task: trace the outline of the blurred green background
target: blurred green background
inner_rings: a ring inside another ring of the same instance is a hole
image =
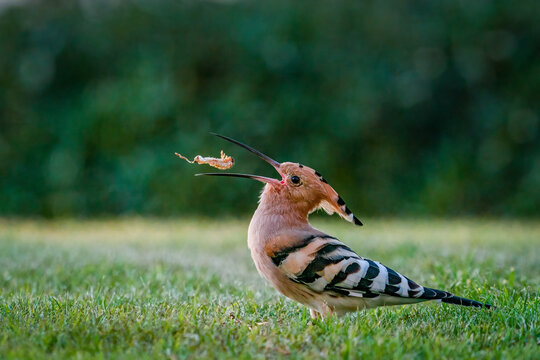
[[[275,176],[270,166],[243,150],[207,134],[213,130],[252,145],[277,160],[301,162],[320,171],[358,215],[464,216],[473,215],[537,217],[540,203],[540,95],[540,2],[536,0],[516,1],[269,1],[231,1],[121,0],[11,1],[0,3],[0,216],[97,216],[122,214],[165,215],[243,215],[253,211],[262,184],[244,179],[194,178],[193,173],[213,170],[205,166],[190,165],[172,155],[176,151],[190,157],[197,154],[218,156],[220,148],[236,158],[235,171]]]

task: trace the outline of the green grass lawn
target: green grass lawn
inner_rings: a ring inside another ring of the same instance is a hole
[[[446,221],[379,220],[367,219],[362,229],[334,218],[318,219],[314,225],[347,243],[362,256],[378,260],[422,284],[454,292],[459,295],[495,304],[499,308],[494,311],[435,303],[374,309],[324,321],[310,319],[307,309],[280,296],[259,277],[251,261],[246,244],[248,219],[223,221],[187,220],[166,221],[134,219],[115,221],[64,221],[44,222],[0,220],[0,358],[172,358],[272,358],[289,357],[370,358],[540,358],[539,301],[540,273],[540,222],[466,220]]]

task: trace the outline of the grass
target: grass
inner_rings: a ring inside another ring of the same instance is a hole
[[[466,220],[444,221],[368,220],[362,229],[335,219],[315,222],[318,227],[340,238],[363,256],[378,260],[423,284],[451,291],[459,295],[498,305],[497,311],[473,309],[437,303],[369,310],[325,321],[311,320],[307,309],[280,296],[259,277],[251,261],[246,244],[248,220],[209,221],[193,220],[162,221],[137,219],[115,221],[59,221],[49,222],[0,220],[0,358],[132,358],[136,359],[155,358],[186,359],[203,358],[303,358],[307,357],[436,359],[447,358],[539,358],[540,222]]]

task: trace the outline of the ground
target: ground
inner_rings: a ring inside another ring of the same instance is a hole
[[[333,218],[313,221],[317,227],[341,239],[362,256],[377,260],[424,285],[451,291],[458,295],[495,304],[498,310],[474,309],[436,303],[368,310],[324,321],[310,319],[307,309],[279,295],[260,278],[252,264],[246,244],[248,219],[215,221],[187,219],[165,220],[129,219],[110,221],[42,221],[0,220],[0,358],[132,358],[136,359],[153,358],[189,359],[196,358],[321,358],[465,358],[539,358],[540,221],[462,220],[390,220],[366,219],[363,229]]]

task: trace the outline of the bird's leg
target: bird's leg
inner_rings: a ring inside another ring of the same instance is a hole
[[[317,311],[313,309],[310,309],[310,315],[312,319],[319,319],[323,320],[329,317],[333,314],[333,311],[327,304],[323,305],[320,311]]]
[[[322,307],[320,314],[323,320],[329,317],[333,314],[333,310],[327,305],[325,303]]]
[[[312,319],[317,319],[321,317],[321,314],[313,309],[310,309],[310,315]]]

